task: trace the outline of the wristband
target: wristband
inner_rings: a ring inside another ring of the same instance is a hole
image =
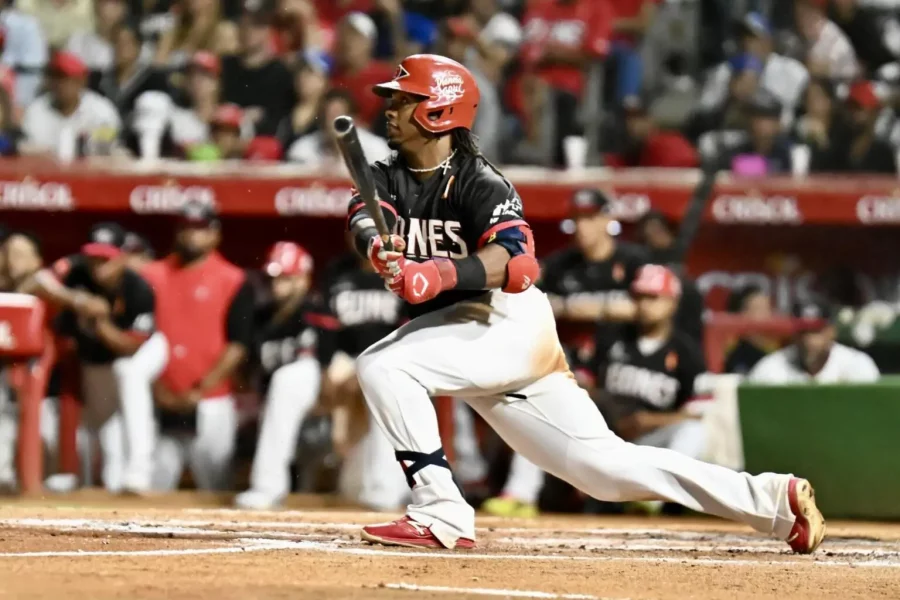
[[[451,289],[477,291],[485,290],[487,286],[487,277],[485,268],[480,258],[476,255],[472,255],[465,258],[445,261],[439,261],[439,263],[449,263],[455,267],[456,273],[456,280],[455,285],[443,289]]]

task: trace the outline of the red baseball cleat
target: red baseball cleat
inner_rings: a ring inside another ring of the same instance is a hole
[[[406,516],[398,520],[389,523],[366,526],[362,530],[361,536],[362,540],[370,543],[391,546],[399,546],[413,548],[446,548],[443,544],[436,538],[429,528]],[[455,549],[473,549],[476,545],[472,539],[460,538],[456,542]]]
[[[807,480],[794,478],[789,482],[788,497],[792,513],[797,517],[787,542],[795,553],[809,554],[815,551],[824,539],[826,531],[826,524],[823,516],[816,506],[813,487]]]

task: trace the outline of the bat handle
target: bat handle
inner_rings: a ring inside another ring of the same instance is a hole
[[[387,234],[382,234],[381,236],[383,248],[388,251],[393,251],[394,247],[392,242],[391,235]]]

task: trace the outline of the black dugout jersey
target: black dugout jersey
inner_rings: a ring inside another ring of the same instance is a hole
[[[86,258],[80,254],[57,260],[52,269],[65,287],[72,289],[81,290],[106,299],[112,308],[111,321],[119,329],[133,332],[137,335],[148,336],[155,330],[154,312],[155,298],[151,287],[140,275],[129,269],[125,269],[116,290],[110,291],[103,289],[93,280]],[[77,344],[77,353],[81,361],[92,364],[107,364],[118,358],[95,334],[93,321],[82,317],[71,311],[64,311],[59,316],[57,323],[58,331],[64,335],[72,336]]]
[[[462,259],[474,253],[491,241],[491,235],[505,225],[525,224],[521,199],[512,184],[500,174],[484,158],[458,154],[446,169],[438,169],[429,179],[419,182],[406,167],[402,159],[394,157],[384,162],[376,162],[371,166],[380,200],[387,206],[383,209],[388,226],[405,239],[407,260],[422,262],[435,258]],[[409,307],[410,318],[462,301],[484,295],[484,291],[449,290],[429,302]],[[359,197],[354,195],[350,203],[351,225],[369,216]]]
[[[328,267],[323,280],[323,302],[338,326],[329,330],[324,335],[330,338],[327,343],[329,347],[355,358],[367,348],[395,330],[405,318],[404,302],[393,293],[385,288],[384,281],[376,272],[363,270],[357,255],[349,254],[338,259]]]
[[[256,359],[259,365],[262,378],[261,384],[263,390],[267,390],[272,376],[276,370],[304,356],[311,356],[321,360],[320,352],[324,350],[319,343],[322,330],[335,326],[334,320],[323,314],[319,304],[314,298],[300,303],[292,313],[283,317],[278,315],[279,307],[272,303],[261,308],[256,315],[255,339]]]
[[[578,248],[573,247],[562,250],[548,256],[542,263],[542,278],[539,286],[547,293],[567,298],[587,297],[592,299],[607,300],[629,298],[629,289],[639,268],[648,263],[648,258],[643,248],[625,243],[617,243],[613,253],[608,259],[598,262],[589,262]]]
[[[629,325],[620,328],[621,336],[612,340],[604,333],[597,338],[597,349],[592,370],[597,377],[597,387],[602,388],[616,400],[624,414],[641,410],[668,412],[677,410],[694,395],[694,379],[706,370],[702,350],[689,336],[676,332],[666,341],[648,353],[642,352],[637,327]]]

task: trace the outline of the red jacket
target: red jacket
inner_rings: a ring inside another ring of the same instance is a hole
[[[695,168],[700,164],[697,152],[687,139],[677,132],[656,132],[649,136],[637,157],[618,154],[607,154],[606,159],[606,164],[613,168],[634,167],[681,168]]]
[[[169,360],[161,379],[174,393],[185,393],[201,381],[219,360],[227,345],[227,318],[232,301],[244,282],[244,271],[214,252],[199,264],[185,268],[172,256],[152,263],[144,269],[143,275],[153,287],[156,301],[155,317],[157,329],[165,335],[169,344]],[[225,396],[231,392],[231,382],[227,379],[206,394],[210,398]]]

